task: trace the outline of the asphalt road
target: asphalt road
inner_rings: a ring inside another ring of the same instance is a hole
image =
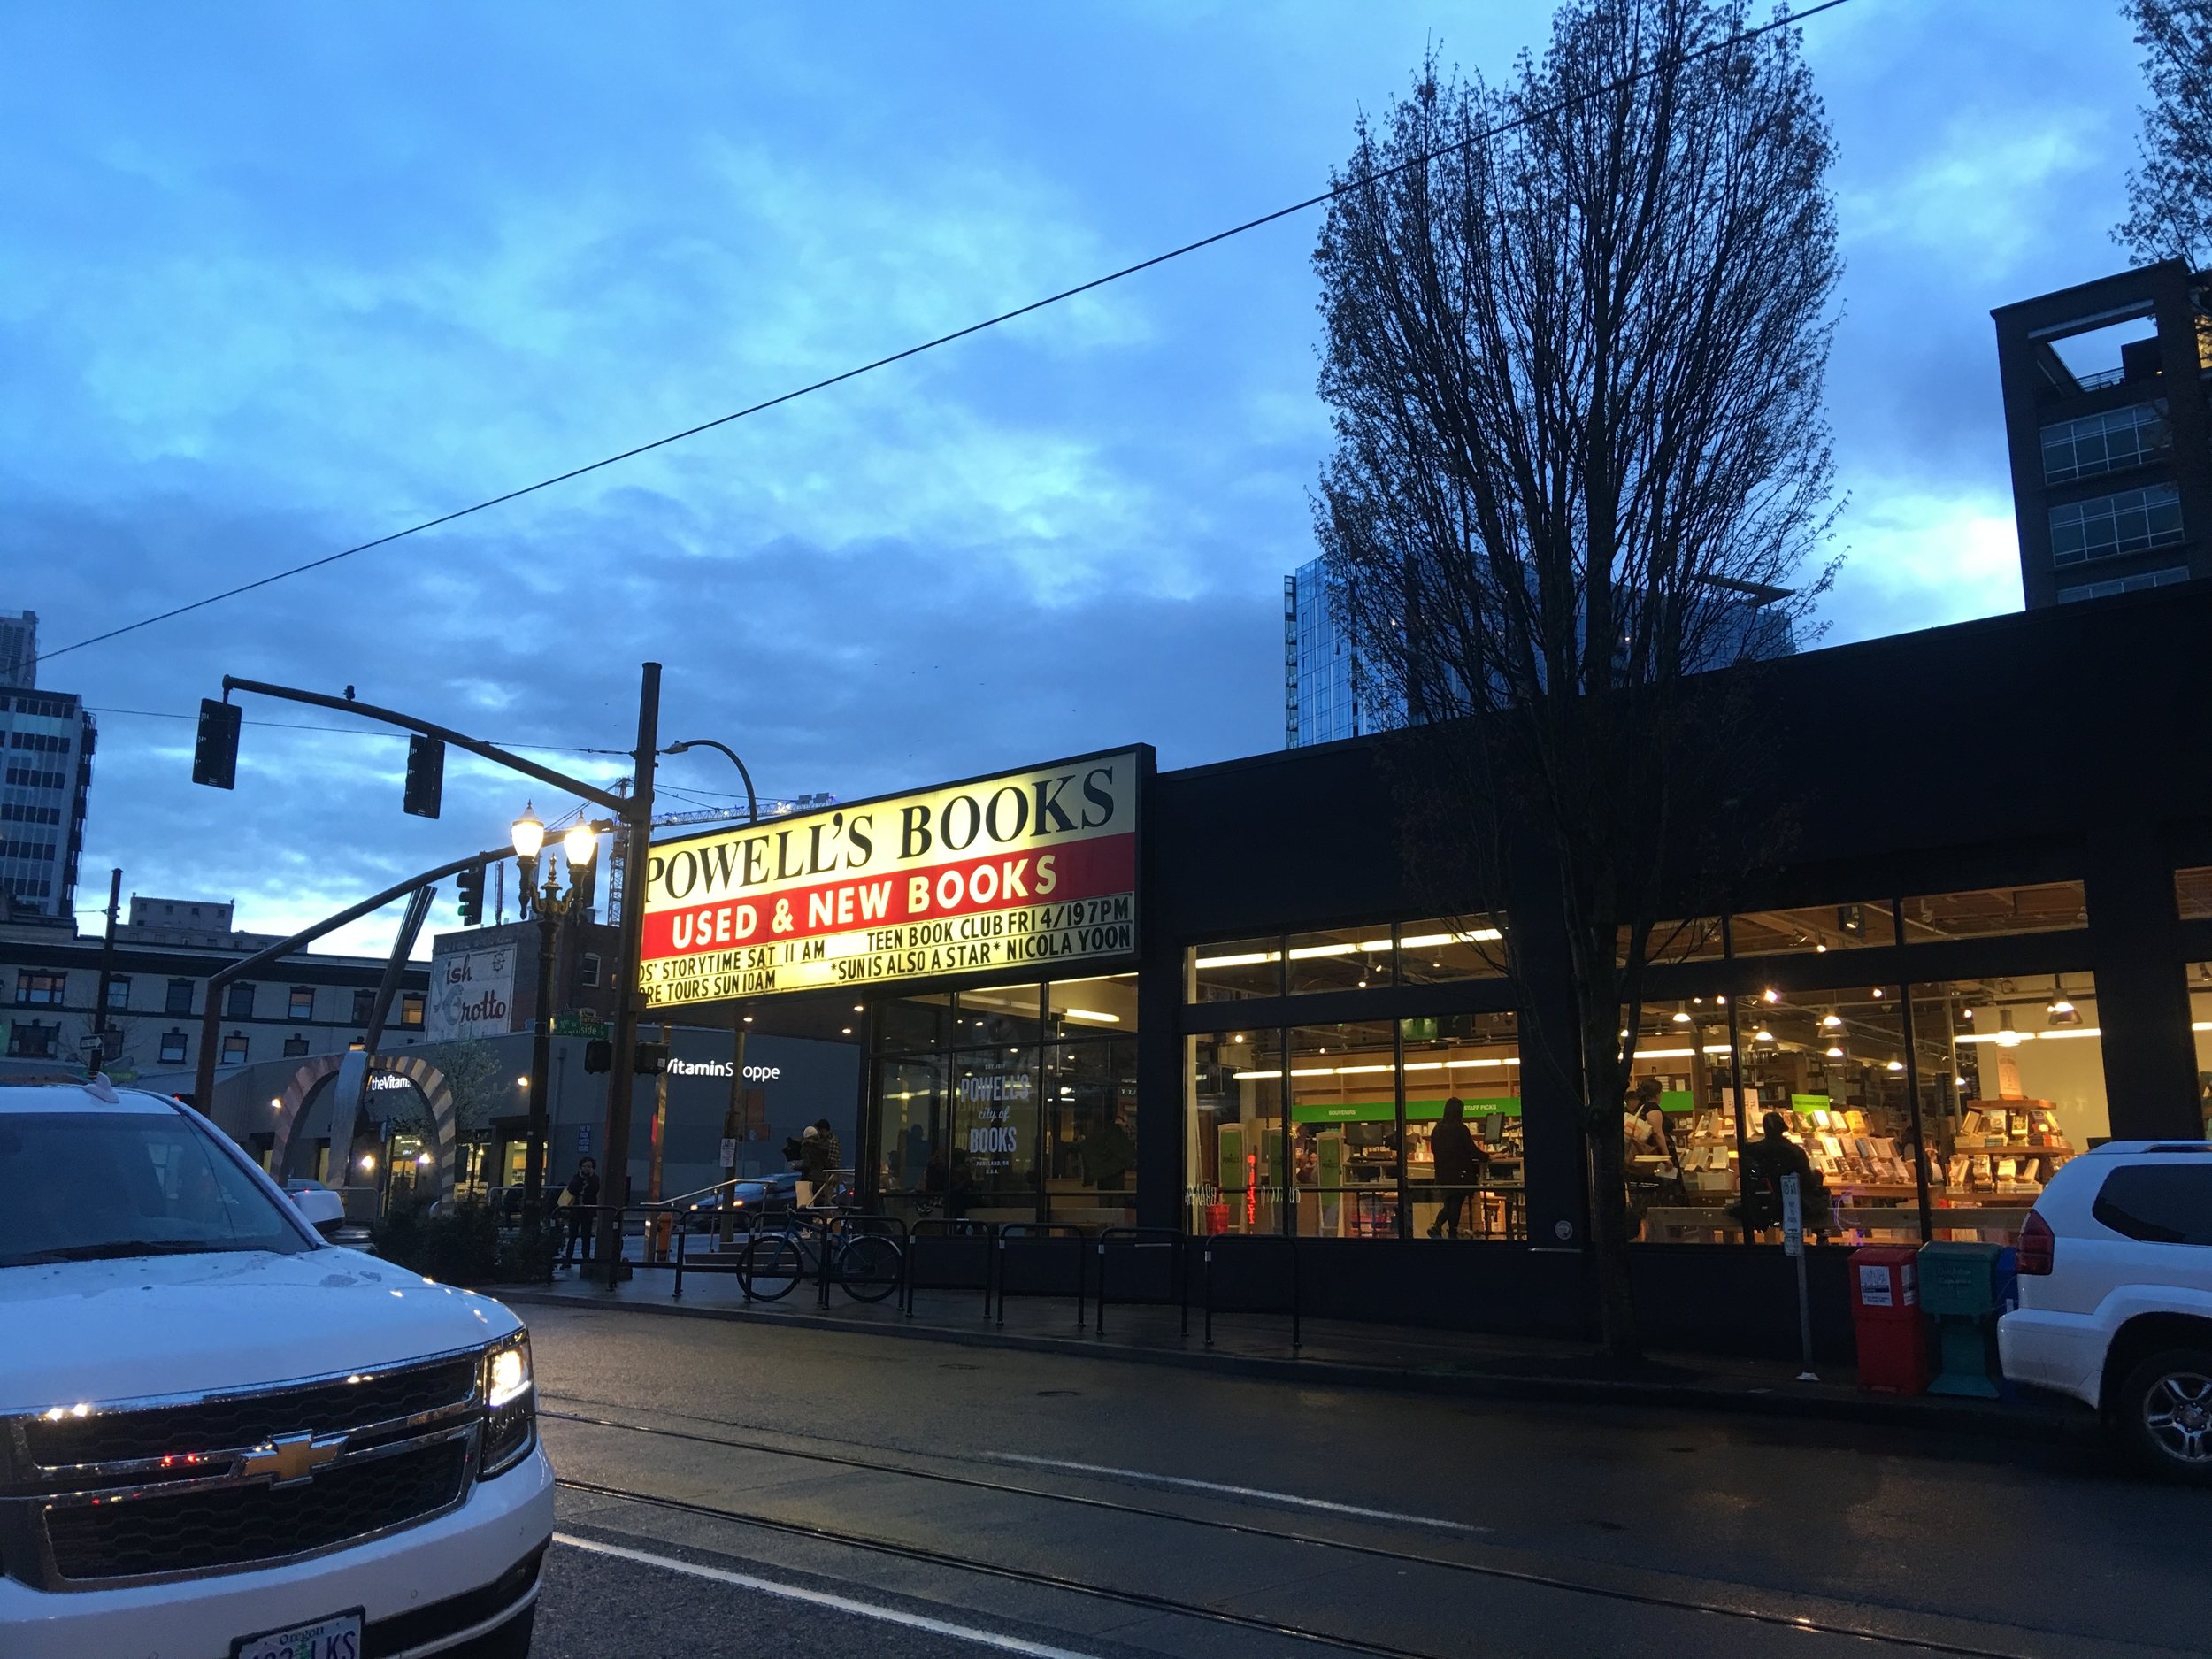
[[[964,1348],[851,1333],[537,1307],[528,1312],[564,1539],[549,1559],[536,1651],[546,1659],[623,1655],[1998,1655],[2058,1659],[2212,1652],[2212,1496],[2140,1484],[2093,1447],[1927,1437],[1867,1428],[1611,1408],[1540,1408],[1316,1389],[1120,1362]]]

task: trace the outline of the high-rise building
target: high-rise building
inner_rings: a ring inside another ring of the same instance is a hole
[[[1396,723],[1389,718],[1391,700],[1372,685],[1362,687],[1356,645],[1331,608],[1325,560],[1314,559],[1284,579],[1285,621],[1284,625],[1286,748],[1333,741],[1374,732]]]
[[[1366,678],[1356,643],[1331,608],[1325,562],[1317,558],[1285,578],[1285,657],[1286,749],[1370,734],[1408,721],[1402,701]],[[1738,662],[1788,656],[1796,649],[1790,614],[1777,603],[1793,596],[1790,589],[1715,576],[1709,585],[1721,595],[1719,603],[1702,623],[1692,672],[1724,668]],[[1448,689],[1453,683],[1449,664],[1432,664],[1446,707],[1464,707],[1465,699]]]
[[[2029,609],[2212,577],[2212,421],[2203,378],[2212,367],[2212,317],[2207,314],[2205,281],[2177,259],[2137,268],[1993,311],[2025,603]]]
[[[87,814],[92,758],[96,737],[96,722],[75,695],[22,689],[0,690],[0,914],[26,911],[51,918],[71,916]]]
[[[37,615],[26,610],[18,617],[0,616],[0,687],[13,689],[32,689],[35,684]]]

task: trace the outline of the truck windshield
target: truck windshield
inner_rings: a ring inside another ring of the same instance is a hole
[[[227,1251],[297,1252],[314,1246],[227,1152],[181,1114],[155,1113],[0,1113],[0,1268],[70,1261]]]

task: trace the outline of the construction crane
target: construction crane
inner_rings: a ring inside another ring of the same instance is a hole
[[[703,808],[657,814],[651,819],[654,827],[748,821],[750,816],[744,807],[734,804],[727,807]],[[608,926],[619,926],[626,857],[626,836],[614,835],[610,856],[606,910]],[[758,817],[763,820],[812,810],[833,803],[837,797],[825,791],[790,798],[761,802]],[[618,787],[618,793],[626,793],[626,780]]]

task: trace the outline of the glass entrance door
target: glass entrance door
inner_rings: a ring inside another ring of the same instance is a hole
[[[1038,1050],[1025,1046],[960,1052],[954,1056],[949,1182],[954,1213],[995,1222],[1033,1221],[1039,1218],[1038,1164]]]

